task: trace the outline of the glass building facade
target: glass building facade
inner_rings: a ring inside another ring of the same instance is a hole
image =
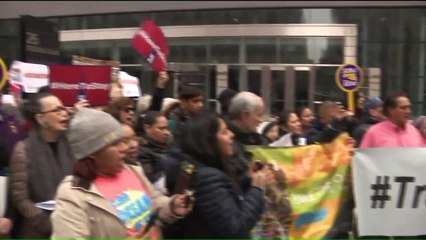
[[[424,114],[426,110],[426,96],[424,92],[419,93],[419,89],[424,89],[426,64],[426,8],[335,8],[325,9],[276,8],[272,9],[241,9],[151,12],[54,17],[44,19],[56,23],[60,31],[71,30],[118,28],[137,28],[143,19],[151,18],[160,26],[228,25],[238,26],[240,24],[355,24],[357,28],[356,63],[363,68],[381,68],[381,97],[392,91],[401,90],[412,96],[413,107],[416,115]],[[338,65],[343,63],[343,38],[326,36],[304,37],[254,37],[246,36],[229,38],[217,37],[173,38],[168,39],[170,51],[169,62],[181,63],[214,64],[227,64],[228,86],[239,89],[240,64],[310,64],[316,67],[315,96],[330,96],[342,94],[334,82],[334,75]],[[144,63],[138,53],[131,47],[129,39],[116,39],[112,40],[80,41],[61,42],[61,57],[63,63],[71,63],[71,55],[81,55],[93,58],[120,60],[123,70],[139,75],[143,78],[153,78],[149,74],[132,67]],[[20,43],[19,19],[0,20],[0,56],[9,64],[20,57]],[[260,87],[261,72],[249,68],[247,77],[248,89],[256,92]],[[272,71],[272,89],[280,88],[283,72]],[[283,93],[271,91],[274,98],[270,105],[278,104],[277,108],[281,108],[280,99],[284,101]],[[296,71],[296,79],[306,79],[308,72]],[[294,87],[307,90],[306,82],[299,80]],[[212,97],[218,93],[211,91]]]

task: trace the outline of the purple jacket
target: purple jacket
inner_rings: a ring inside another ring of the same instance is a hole
[[[16,143],[26,138],[26,134],[21,124],[17,120],[14,116],[8,114],[0,108],[0,175],[4,174],[3,169],[7,167],[10,159],[10,156]]]

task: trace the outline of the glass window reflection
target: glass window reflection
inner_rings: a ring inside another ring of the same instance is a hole
[[[241,40],[238,38],[211,38],[210,40],[211,48],[210,46],[211,56],[211,62],[214,63],[238,63],[239,61],[239,47]]]
[[[277,59],[276,38],[251,38],[249,39],[245,39],[246,49],[246,62],[249,63],[277,63]]]
[[[178,39],[169,39],[169,62],[177,62],[198,63],[206,63],[207,59],[207,39],[197,38],[180,38]]]

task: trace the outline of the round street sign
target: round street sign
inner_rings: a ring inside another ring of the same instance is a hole
[[[363,79],[363,76],[362,69],[358,66],[354,64],[344,64],[337,69],[335,79],[337,84],[339,88],[346,92],[352,92],[357,90],[361,87]]]

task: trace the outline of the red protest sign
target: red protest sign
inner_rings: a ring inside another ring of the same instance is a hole
[[[142,23],[138,32],[136,32],[131,42],[132,45],[145,59],[157,72],[164,71],[167,65],[167,57],[169,50],[167,41],[161,29],[151,20],[147,20]]]
[[[109,96],[111,76],[111,66],[81,65],[55,65],[50,65],[50,86],[52,93],[59,97],[65,106],[71,106],[76,102],[78,97],[83,94],[92,106],[100,106],[109,104]]]

